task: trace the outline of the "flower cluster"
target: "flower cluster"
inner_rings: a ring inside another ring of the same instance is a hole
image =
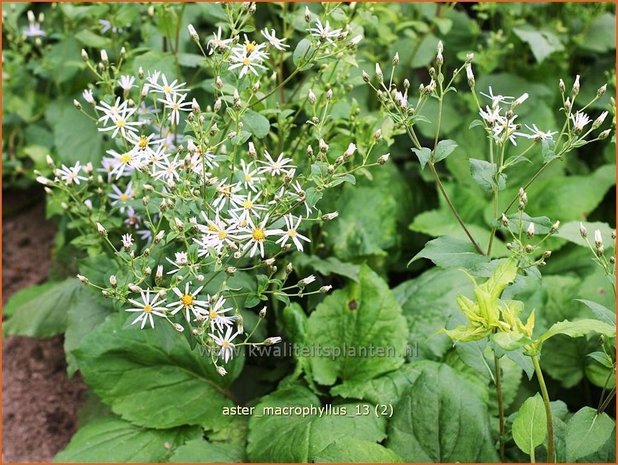
[[[121,266],[105,283],[94,282],[86,275],[79,278],[120,303],[127,312],[136,313],[131,323],[143,329],[156,326],[158,321],[167,322],[180,332],[187,332],[209,351],[221,375],[227,371],[218,363],[231,361],[238,346],[277,343],[276,336],[259,342],[250,339],[267,312],[263,309],[247,335],[243,313],[269,297],[287,301],[288,297],[328,292],[330,286],[317,286],[313,291],[306,288],[317,280],[313,274],[286,285],[294,270],[290,262],[278,267],[288,250],[302,252],[312,245],[312,226],[337,218],[337,212],[323,213],[315,206],[324,190],[347,181],[355,170],[379,164],[369,162],[369,151],[353,166],[357,148],[353,142],[332,164],[327,143],[321,137],[315,154],[310,144],[302,154],[277,151],[245,129],[258,86],[230,88],[222,80],[243,79],[248,73],[258,80],[273,49],[282,52],[289,46],[271,30],[263,29],[264,43],[255,43],[246,36],[226,38],[220,28],[206,44],[205,59],[214,61],[213,70],[223,71],[219,65],[223,55],[229,63],[225,76],[215,75],[215,100],[203,109],[196,99],[190,97],[188,85],[155,69],[130,74],[122,73],[121,62],[126,53],[123,48],[118,65],[113,65],[104,49],[96,67],[84,50],[81,55],[100,83],[83,91],[83,101],[74,100],[75,107],[93,120],[100,132],[108,136],[109,145],[99,167],[90,163],[56,167],[52,159],[48,161],[55,176],[51,179],[39,177],[49,193],[55,195],[76,224],[91,231],[79,240],[87,244],[101,243],[102,251],[110,253]],[[317,21],[316,29],[322,32],[314,39],[328,47],[349,47],[349,41],[336,45],[334,40],[344,40],[347,34],[341,29],[333,30]],[[322,102],[327,108],[334,94],[329,90]],[[199,45],[198,32],[190,25],[189,33]],[[314,93],[313,109],[318,110]],[[257,290],[252,274],[257,274]]]

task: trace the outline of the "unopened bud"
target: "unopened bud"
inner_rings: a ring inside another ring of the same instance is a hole
[[[581,76],[577,75],[572,88],[572,96],[577,96],[580,90],[580,77]]]
[[[559,90],[563,95],[566,89],[565,84],[562,78],[561,80],[560,78],[559,83]]]
[[[77,274],[77,277],[80,282],[84,284],[88,284],[89,282],[88,278],[80,274]]]
[[[194,40],[199,43],[200,40],[197,32],[192,24],[189,24],[187,27],[188,30],[190,35],[193,39]]]
[[[221,376],[225,376],[227,374],[227,370],[222,366],[217,366],[216,371],[217,369],[217,373]]]
[[[101,223],[96,223],[97,230],[99,234],[103,236],[107,236],[107,231],[103,226]]]
[[[259,312],[259,318],[264,319],[266,316],[267,312],[267,308],[265,305]]]
[[[338,212],[337,211],[333,211],[335,212],[332,212],[322,215],[322,220],[325,221],[329,221],[333,220],[339,216]]]
[[[556,221],[551,227],[550,229],[550,233],[552,234],[558,231],[558,230],[560,226],[560,221]]]
[[[108,56],[106,50],[104,49],[103,48],[100,52],[101,62],[105,65],[107,65],[109,62]]]
[[[588,235],[587,230],[583,223],[580,222],[579,229],[580,236],[585,239],[587,236]]]
[[[80,110],[82,109],[82,105],[80,103],[77,99],[74,99],[73,102],[74,107],[78,110]]]
[[[332,288],[332,286],[330,285],[327,285],[320,287],[319,292],[325,294],[329,292]]]
[[[81,56],[82,60],[86,62],[87,60],[88,62],[89,58],[88,54],[85,49],[82,49],[81,52]]]
[[[265,340],[264,341],[264,345],[269,346],[269,345],[273,345],[278,343],[281,342],[282,338],[280,337],[270,337]]]
[[[184,327],[180,324],[178,323],[174,323],[173,326],[175,330],[179,332],[183,332],[184,331]]]
[[[603,96],[606,92],[607,88],[607,84],[605,84],[597,90],[597,97],[599,97]]]
[[[535,227],[534,223],[530,222],[528,227],[526,231],[527,237],[530,238],[534,236],[535,232]]]
[[[603,140],[607,138],[610,134],[611,133],[611,129],[607,129],[603,131],[598,135],[598,139],[600,140]]]
[[[311,104],[315,104],[316,100],[317,100],[316,96],[313,91],[313,90],[310,89],[308,93],[308,100]]]
[[[385,154],[380,156],[377,161],[378,164],[383,165],[389,160],[390,154],[391,153],[387,153]]]
[[[109,282],[112,287],[116,287],[117,285],[117,277],[115,275],[111,275],[109,278]]]
[[[379,63],[376,63],[375,66],[375,73],[377,78],[379,82],[383,82],[384,77],[380,66]]]

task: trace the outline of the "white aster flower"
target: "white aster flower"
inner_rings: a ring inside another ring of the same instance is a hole
[[[495,108],[501,104],[511,104],[514,98],[510,96],[496,95],[493,94],[492,86],[490,86],[487,93],[480,92],[481,95],[485,97],[490,99],[492,103],[492,108]]]
[[[317,37],[324,41],[334,44],[333,39],[337,38],[341,34],[341,29],[331,29],[328,20],[324,26],[319,19],[317,19],[314,27],[309,29],[309,31],[312,35]]]
[[[250,72],[257,76],[259,76],[258,69],[264,70],[267,68],[261,64],[263,60],[259,55],[254,54],[246,55],[237,53],[233,53],[230,57],[230,65],[228,69],[232,70],[240,68],[239,78],[243,78],[248,72]]]
[[[185,101],[186,94],[180,94],[176,93],[168,94],[166,93],[164,99],[158,99],[158,101],[163,103],[168,110],[170,110],[169,119],[170,123],[178,125],[180,121],[180,111],[191,111],[192,105],[191,101]]]
[[[268,214],[259,224],[255,225],[253,220],[249,219],[247,226],[244,231],[244,234],[239,235],[239,239],[248,241],[244,245],[243,250],[250,249],[250,257],[254,256],[258,250],[262,259],[264,256],[264,242],[268,236],[280,234],[282,231],[278,229],[268,230],[266,226],[268,219]]]
[[[119,86],[126,91],[130,91],[132,87],[137,87],[134,85],[135,79],[135,77],[133,76],[126,75],[122,75],[118,81]]]
[[[63,164],[61,168],[60,168],[55,171],[55,175],[61,179],[67,186],[72,184],[79,185],[81,181],[85,181],[88,179],[85,177],[80,175],[82,167],[79,161],[71,167],[69,167]]]
[[[127,233],[127,234],[122,235],[122,239],[123,247],[127,249],[131,248],[133,244],[133,238],[132,234]]]
[[[297,222],[294,225],[294,217],[290,214],[284,217],[285,222],[287,230],[283,232],[282,237],[275,242],[282,247],[286,244],[288,240],[292,240],[299,251],[303,252],[303,246],[301,240],[303,241],[310,242],[310,239],[303,235],[302,235],[297,231],[303,217],[299,217]]]
[[[535,124],[532,124],[532,127],[526,124],[527,129],[532,133],[530,134],[518,134],[531,139],[538,141],[544,141],[553,140],[553,136],[558,133],[555,131],[543,131],[539,130]]]
[[[268,151],[264,150],[264,156],[268,161],[263,161],[259,160],[258,162],[264,165],[259,171],[261,173],[268,173],[272,176],[275,176],[283,174],[289,174],[289,170],[296,168],[292,165],[289,164],[293,161],[289,158],[285,158],[283,153],[280,153],[276,161],[272,158]]]
[[[232,39],[222,39],[222,30],[219,25],[217,33],[213,33],[213,38],[207,42],[207,46],[209,55],[212,55],[215,51],[227,49],[232,41]]]
[[[84,99],[87,103],[94,104],[95,102],[92,89],[85,89],[82,94],[82,95]]]
[[[176,94],[189,91],[189,89],[184,87],[187,84],[184,82],[179,83],[178,80],[174,80],[169,84],[166,75],[157,71],[148,77],[148,83],[149,89],[151,89],[155,92],[164,94],[165,97]],[[163,83],[159,84],[159,77],[161,77],[162,82]]]
[[[241,181],[245,189],[249,189],[254,192],[257,192],[259,183],[260,185],[264,178],[260,176],[258,169],[254,167],[254,162],[245,163],[245,161],[241,159],[240,162],[242,171],[240,175],[241,177]]]
[[[227,363],[233,356],[235,347],[232,341],[240,334],[237,332],[232,332],[234,328],[233,326],[229,326],[224,336],[222,332],[216,333],[209,333],[210,336],[220,348],[220,349],[217,355],[218,357],[223,359]]]
[[[175,258],[173,261],[166,257],[166,260],[174,266],[175,268],[169,271],[167,274],[175,274],[188,264],[188,252],[175,252]]]
[[[578,132],[583,130],[583,129],[591,120],[587,114],[581,111],[579,111],[570,116],[573,124],[573,129]]]
[[[266,28],[260,32],[266,39],[270,44],[272,46],[276,49],[282,51],[289,47],[289,45],[285,44],[286,38],[281,39],[277,38],[275,34],[275,30],[273,28],[269,33],[268,28]]]
[[[235,319],[235,317],[226,315],[227,311],[228,312],[234,309],[232,307],[224,308],[226,301],[223,297],[219,297],[215,303],[211,302],[209,306],[208,312],[206,315],[206,320],[210,322],[211,330],[214,330],[216,325],[221,332],[224,326],[232,326]]]
[[[113,207],[120,203],[120,212],[124,213],[125,207],[127,202],[133,198],[132,180],[127,186],[125,191],[122,191],[116,184],[111,184],[113,192],[109,193],[108,196],[113,200],[111,204]]]
[[[184,311],[184,314],[187,321],[191,320],[190,316],[192,312],[196,319],[203,319],[207,311],[208,301],[198,300],[197,296],[204,286],[201,286],[191,292],[190,289],[190,281],[185,284],[184,292],[177,287],[175,287],[171,290],[180,298],[175,302],[170,303],[166,306],[172,309],[170,314],[174,315],[180,311]]]
[[[140,291],[142,302],[132,299],[128,301],[136,307],[127,309],[128,312],[140,312],[138,316],[131,324],[141,322],[141,329],[143,329],[147,321],[149,322],[151,327],[154,328],[154,322],[153,315],[161,317],[165,317],[166,308],[162,306],[165,304],[165,300],[161,301],[159,294],[155,292],[151,298],[150,289],[145,291],[141,290]]]

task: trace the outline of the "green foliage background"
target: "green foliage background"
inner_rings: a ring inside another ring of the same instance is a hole
[[[331,296],[311,296],[298,303],[273,302],[277,332],[294,344],[318,343],[333,347],[351,344],[395,347],[394,356],[375,358],[326,358],[296,357],[240,359],[224,382],[203,357],[169,328],[161,326],[147,332],[126,331],[127,317],[68,277],[76,273],[109,275],[110,262],[78,253],[66,219],[60,219],[53,282],[18,292],[4,308],[4,334],[46,337],[64,333],[69,375],[79,370],[94,392],[91,412],[57,461],[176,462],[259,461],[496,462],[497,420],[490,362],[484,343],[456,344],[438,330],[463,322],[454,297],[471,294],[472,284],[458,268],[485,265],[485,258],[471,255],[463,234],[440,198],[427,170],[422,171],[408,141],[379,110],[379,103],[362,78],[362,70],[373,75],[375,62],[389,63],[396,52],[401,56],[394,81],[410,80],[412,90],[425,81],[439,40],[445,43],[445,66],[453,68],[472,50],[478,87],[516,96],[528,91],[532,105],[522,107],[521,118],[542,128],[555,127],[561,102],[557,79],[582,75],[582,100],[590,99],[602,84],[609,82],[608,94],[587,111],[601,113],[615,93],[615,12],[612,3],[493,4],[372,3],[330,8],[330,22],[351,20],[364,34],[352,71],[329,82],[312,82],[315,70],[304,70],[296,88],[290,84],[285,93],[303,95],[312,85],[344,88],[349,98],[334,102],[333,118],[341,121],[331,145],[340,145],[343,153],[352,136],[360,146],[379,128],[382,132],[381,150],[391,152],[391,163],[341,186],[339,193],[321,200],[322,211],[339,210],[339,218],[320,231],[309,254],[291,257],[299,276],[315,273],[337,289]],[[191,22],[205,38],[227,17],[219,4],[159,4],[150,15],[147,4],[3,4],[3,187],[30,187],[34,168],[46,174],[45,154],[50,153],[64,163],[101,161],[103,138],[92,123],[72,107],[89,81],[79,51],[85,47],[93,56],[104,47],[114,58],[125,45],[128,52],[127,69],[154,68],[186,81],[198,101],[211,102],[214,77],[209,75],[185,27]],[[615,326],[615,316],[597,307],[615,308],[609,282],[578,241],[578,222],[597,223],[607,236],[615,224],[615,143],[613,137],[575,152],[543,173],[529,191],[529,215],[561,220],[561,232],[546,245],[554,252],[543,272],[543,280],[521,276],[507,292],[525,302],[526,312],[537,308],[537,325],[541,331],[564,319],[599,318]],[[615,360],[607,360],[599,350],[599,334],[573,339],[558,335],[545,344],[541,365],[548,378],[560,461],[615,461],[615,429],[613,405],[602,416],[595,413],[603,387],[615,387]],[[471,177],[469,160],[484,158],[485,132],[469,127],[476,118],[474,102],[463,85],[446,100],[440,137],[458,144],[441,166],[445,187],[473,234],[486,244],[494,220],[490,197]],[[527,462],[529,449],[538,447],[537,459],[543,459],[543,431],[526,432],[526,426],[539,424],[537,387],[530,368],[514,357],[503,362],[504,400],[512,437],[507,438],[507,459]],[[330,404],[356,412],[377,404],[391,406],[392,416],[259,416],[265,406],[323,406]],[[279,26],[285,14],[293,38],[304,32],[303,5],[257,4],[256,29]],[[19,37],[27,8],[46,13],[44,45],[40,46]],[[267,109],[245,123],[256,137],[267,137],[280,116],[276,108]],[[541,162],[541,147],[526,166],[510,175],[503,199],[510,198]],[[258,413],[250,417],[223,416],[222,408],[236,402],[255,407]],[[427,104],[427,122],[417,125],[422,138],[432,140],[435,109]],[[109,20],[119,31],[102,33],[98,19]],[[493,259],[506,255],[505,241],[497,240]],[[301,123],[286,128],[303,138]],[[49,204],[49,216],[62,212],[58,205]],[[328,77],[333,65],[326,64],[320,75]],[[256,291],[257,306],[259,282],[246,284]]]

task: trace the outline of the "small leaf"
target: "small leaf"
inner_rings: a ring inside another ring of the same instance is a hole
[[[520,408],[514,421],[512,430],[513,438],[519,448],[527,454],[531,455],[535,448],[543,443],[547,435],[547,418],[543,401],[539,393],[534,396],[527,399]]]
[[[308,39],[302,39],[297,45],[293,53],[292,59],[294,64],[297,68],[302,69],[308,69],[307,65],[307,61],[311,56],[313,52],[312,48],[311,43]]]
[[[522,41],[528,44],[537,62],[540,63],[545,60],[548,56],[555,52],[565,49],[560,40],[556,35],[549,31],[539,30],[525,29],[522,27],[514,27],[513,31]]]
[[[423,170],[429,160],[431,156],[431,151],[429,148],[423,147],[419,149],[415,148],[412,148],[412,150],[416,155],[419,161],[421,166],[421,170]]]
[[[265,137],[269,134],[270,128],[270,124],[268,119],[259,113],[252,110],[247,110],[243,117],[243,121],[244,127],[252,134],[256,137],[260,139]]]
[[[566,461],[572,462],[591,454],[600,449],[611,436],[615,428],[615,422],[606,413],[597,414],[596,410],[589,407],[584,407],[572,416],[567,423],[566,438]]]
[[[439,141],[434,151],[433,158],[435,163],[445,159],[456,149],[458,145],[455,141],[446,139],[448,140],[443,140]]]
[[[177,448],[169,460],[170,463],[241,463],[245,461],[245,452],[243,444],[237,443],[210,443],[202,438],[198,438],[190,441]]]
[[[494,190],[503,190],[506,186],[506,175],[500,173],[496,182],[497,169],[497,165],[484,160],[473,159],[469,159],[471,170],[471,175],[478,185],[484,190],[488,192]]]
[[[346,437],[332,443],[323,450],[314,456],[313,461],[317,463],[331,463],[335,462],[358,463],[398,463],[403,461],[397,454],[381,445],[371,441],[350,437]]]

